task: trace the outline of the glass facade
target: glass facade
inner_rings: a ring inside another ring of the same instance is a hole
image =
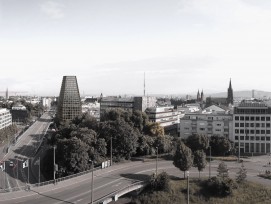
[[[76,76],[63,76],[62,84],[59,97],[58,108],[58,116],[61,122],[62,121],[68,121],[74,119],[74,118],[82,113],[81,101]]]

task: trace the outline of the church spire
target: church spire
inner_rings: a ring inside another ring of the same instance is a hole
[[[228,93],[227,100],[228,104],[233,104],[233,91],[231,81],[231,77],[230,79],[229,88],[228,89]]]

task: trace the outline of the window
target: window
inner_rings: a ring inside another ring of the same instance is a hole
[[[266,130],[266,134],[270,134],[270,130]]]
[[[215,129],[215,131],[220,132],[221,132],[221,129]]]
[[[245,123],[245,127],[249,127],[249,123]]]
[[[266,127],[270,127],[270,123],[266,123]]]
[[[266,121],[270,121],[270,117],[266,117]]]
[[[255,118],[253,117],[252,116],[250,120],[253,121],[254,121]]]
[[[240,133],[243,134],[244,134],[244,129],[240,129]]]
[[[221,126],[221,124],[217,124],[217,126]]]
[[[256,141],[260,140],[260,137],[256,136]]]
[[[245,120],[248,121],[249,119],[248,115],[247,117],[246,115]]]
[[[235,127],[239,127],[239,123],[235,123]]]
[[[261,134],[265,134],[265,130],[261,130]]]
[[[266,137],[266,141],[270,141],[270,137]]]
[[[244,127],[244,123],[240,123],[240,127]]]
[[[250,133],[253,134],[254,134],[254,130],[250,130]]]
[[[235,129],[235,133],[239,134],[237,133],[239,133],[239,129]]]
[[[204,131],[206,129],[204,128],[200,128],[201,131]]]
[[[254,127],[254,123],[252,123],[251,122],[250,127]]]
[[[240,140],[244,140],[244,136],[242,136],[241,135]]]
[[[256,134],[260,134],[260,131],[258,130],[256,130]]]
[[[265,137],[261,137],[261,141],[265,141]]]
[[[238,136],[235,136],[235,140],[238,140]]]
[[[261,117],[261,121],[265,121],[265,117]]]
[[[244,117],[242,115],[240,118],[241,121],[244,121]]]
[[[256,123],[256,127],[260,127],[260,123]]]
[[[239,121],[237,120],[239,120],[239,116],[235,116],[235,120]]]
[[[254,140],[254,136],[252,136],[251,135],[250,140]]]
[[[260,117],[256,117],[256,121],[259,121],[260,119]]]
[[[261,127],[265,127],[265,123],[263,123],[262,122]]]
[[[246,135],[245,140],[249,140],[249,136],[247,136]]]

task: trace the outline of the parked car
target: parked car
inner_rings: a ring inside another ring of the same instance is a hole
[[[13,161],[9,161],[9,166],[11,167],[15,166],[14,165]]]

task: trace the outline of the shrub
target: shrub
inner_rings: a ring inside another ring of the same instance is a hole
[[[150,176],[150,180],[149,181],[151,189],[152,190],[168,190],[169,188],[169,177],[167,173],[165,172],[163,172],[157,175],[154,173]]]
[[[214,196],[224,197],[232,194],[234,188],[235,190],[237,187],[236,182],[235,184],[234,180],[233,180],[229,178],[223,179],[219,177],[212,177],[206,181],[206,187],[211,195]]]

